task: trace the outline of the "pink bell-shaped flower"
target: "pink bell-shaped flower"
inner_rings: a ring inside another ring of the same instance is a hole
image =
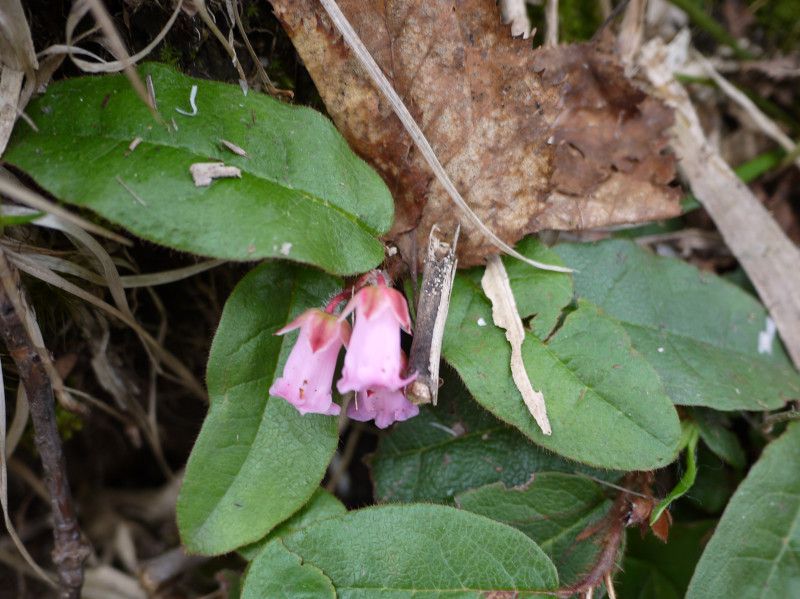
[[[355,400],[348,405],[347,414],[351,419],[363,422],[373,420],[378,428],[384,429],[396,422],[405,421],[419,414],[418,406],[410,402],[401,390],[370,389],[358,393]]]
[[[316,413],[338,416],[341,407],[332,401],[332,383],[338,355],[342,345],[348,346],[351,330],[349,323],[318,309],[309,309],[275,334],[281,335],[298,328],[300,332],[296,342],[286,362],[282,376],[275,380],[269,391],[270,395],[283,398],[297,408],[301,414]]]
[[[344,318],[354,310],[356,311],[352,339],[346,354],[341,379],[336,383],[340,393],[380,388],[396,391],[414,380],[415,376],[405,379],[400,375],[404,365],[400,341],[400,329],[410,332],[410,318],[406,301],[401,293],[382,284],[363,287],[348,303],[340,318]]]

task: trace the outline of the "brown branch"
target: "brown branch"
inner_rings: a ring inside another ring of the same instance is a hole
[[[39,351],[32,342],[19,312],[24,309],[22,295],[16,283],[18,276],[7,261],[4,255],[0,253],[0,333],[17,368],[29,400],[31,417],[34,428],[34,441],[42,463],[45,482],[50,498],[54,521],[54,548],[52,556],[57,570],[60,588],[59,597],[66,599],[79,598],[83,581],[83,562],[88,557],[90,549],[80,532],[71,496],[62,445],[56,424],[53,390]]]
[[[617,565],[617,560],[626,528],[632,526],[646,527],[655,501],[650,497],[653,474],[649,472],[631,472],[623,479],[623,487],[605,517],[589,526],[576,537],[576,541],[583,541],[600,534],[599,542],[601,549],[589,569],[573,584],[561,588],[555,593],[559,597],[569,597],[575,594],[586,593],[606,581],[609,594],[614,591],[608,586]]]
[[[434,226],[429,234],[429,244],[425,260],[421,292],[416,309],[416,320],[414,326],[414,335],[409,357],[408,372],[417,373],[417,378],[409,387],[407,393],[409,400],[416,404],[430,404],[436,405],[439,385],[439,367],[443,334],[448,311],[452,287],[457,265],[456,250],[460,227],[457,227],[451,242],[445,242],[438,238],[438,227]]]

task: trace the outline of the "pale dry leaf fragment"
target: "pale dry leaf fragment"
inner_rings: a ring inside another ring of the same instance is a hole
[[[222,145],[227,149],[237,155],[247,158],[249,158],[249,156],[245,150],[239,146],[229,141],[224,139],[220,139],[219,141],[221,145]]]
[[[621,61],[626,67],[626,74],[630,75],[634,69],[633,60],[639,49],[643,41],[646,9],[646,0],[630,0],[625,10],[621,26],[616,42],[616,49]]]
[[[534,390],[525,368],[522,356],[522,347],[525,337],[525,330],[517,308],[507,273],[501,259],[494,254],[487,259],[487,265],[481,283],[484,292],[492,303],[492,317],[495,325],[506,330],[506,337],[511,346],[511,358],[510,365],[514,382],[520,392],[527,407],[537,424],[545,435],[550,435],[552,431],[546,411],[545,399],[542,393]]]
[[[24,76],[23,72],[7,66],[0,66],[2,70],[2,74],[0,74],[0,156],[3,154],[15,124],[18,114],[18,104]]]
[[[120,599],[146,599],[149,595],[141,586],[140,582],[135,578],[111,566],[105,565],[87,569],[85,576],[85,581],[82,593],[83,599],[105,599],[109,597],[116,597]]]
[[[175,107],[175,111],[183,115],[192,117],[197,115],[198,111],[196,103],[196,99],[198,90],[198,85],[192,85],[190,92],[189,98],[189,102],[191,111],[186,111],[180,108]]]
[[[765,322],[765,329],[759,332],[758,339],[757,350],[759,354],[767,354],[771,355],[773,351],[773,346],[775,335],[777,331],[775,323],[773,319],[769,317],[766,317]]]
[[[643,47],[639,61],[643,71],[659,95],[676,110],[676,121],[672,131],[671,145],[679,160],[679,165],[694,194],[698,198],[714,221],[728,246],[749,276],[774,321],[795,366],[800,367],[800,279],[796,275],[800,258],[800,251],[785,234],[764,206],[737,176],[706,137],[697,114],[684,87],[676,81],[665,59],[669,54],[669,48],[656,38]]]
[[[503,22],[510,25],[512,36],[516,37],[520,36],[524,39],[529,39],[531,32],[531,24],[527,12],[526,4],[525,0],[500,0],[500,5]]]
[[[190,166],[190,170],[194,183],[197,187],[210,185],[213,179],[220,178],[241,178],[241,171],[238,167],[228,166],[221,162],[207,162],[203,163],[195,163]]]

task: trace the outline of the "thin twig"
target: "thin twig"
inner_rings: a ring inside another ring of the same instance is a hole
[[[783,422],[795,420],[800,420],[800,410],[789,410],[787,411],[781,412],[765,416],[763,424],[763,428],[769,432],[774,425]]]
[[[123,62],[128,61],[130,57],[107,9],[100,0],[85,0],[88,5],[93,17],[101,29],[113,53]],[[156,121],[161,122],[161,118],[156,109],[151,103],[144,83],[132,64],[126,64],[123,70],[136,93],[148,108]]]
[[[36,562],[27,550],[10,517],[8,506],[8,474],[7,467],[9,463],[8,458],[9,454],[6,450],[6,407],[5,394],[2,373],[2,368],[0,368],[0,505],[6,529],[10,538],[25,561],[41,580],[50,586],[55,588],[55,583],[53,577],[47,574]]]
[[[90,549],[81,534],[71,496],[63,450],[56,423],[53,390],[38,351],[27,334],[20,311],[24,309],[22,296],[16,282],[18,278],[2,252],[0,255],[0,333],[12,358],[16,364],[29,400],[31,417],[34,427],[34,441],[42,463],[45,481],[50,497],[54,521],[54,541],[53,560],[57,568],[61,599],[78,599],[83,582],[83,563],[90,553]]]
[[[267,93],[274,96],[282,96],[291,99],[294,95],[292,91],[278,89],[270,79],[249,39],[243,24],[239,10],[238,1],[237,0],[231,8],[235,18],[236,24],[246,48],[254,63]]]
[[[726,79],[717,71],[709,60],[702,55],[698,53],[697,60],[709,76],[727,96],[744,110],[762,132],[773,140],[789,153],[796,152],[798,145],[789,136],[785,134],[775,122],[769,117],[745,94]],[[794,161],[795,165],[800,169],[800,159],[795,156]]]
[[[205,0],[197,0],[193,3],[197,9],[199,15],[205,24],[221,44],[229,56],[239,76],[241,82],[247,85],[247,78],[238,59],[236,52],[232,45],[228,41],[217,26],[208,10]]]

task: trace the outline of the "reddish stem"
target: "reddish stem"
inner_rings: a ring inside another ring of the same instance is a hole
[[[383,271],[376,269],[366,273],[357,279],[353,285],[345,287],[341,292],[332,297],[325,307],[325,312],[333,314],[340,304],[350,298],[362,288],[369,285],[388,286],[391,281]]]
[[[324,309],[326,313],[333,314],[340,304],[348,299],[352,292],[352,288],[347,288],[342,291],[334,296],[326,305]]]

